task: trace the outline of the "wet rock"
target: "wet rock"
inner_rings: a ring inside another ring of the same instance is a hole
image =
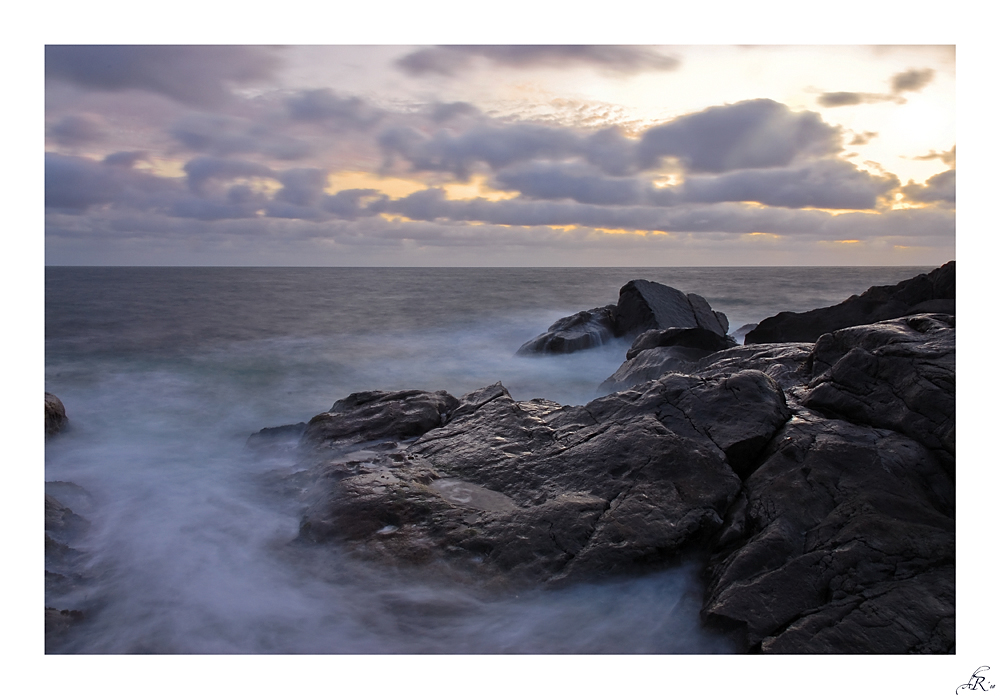
[[[728,330],[728,320],[724,314],[713,310],[704,298],[696,294],[687,294],[669,286],[645,280],[632,280],[621,288],[617,304],[588,310],[560,319],[543,334],[522,345],[516,354],[525,355],[544,353],[567,353],[604,344],[613,337],[635,338],[649,330],[686,329],[700,329],[724,338]],[[687,337],[685,346],[695,347],[706,342],[704,337],[697,339],[697,333]]]
[[[402,391],[372,391],[355,393],[335,403],[329,412],[322,413],[309,420],[302,437],[302,443],[313,446],[328,446],[332,443],[359,442],[391,438],[404,439],[418,436],[442,424],[448,415],[458,404],[458,400],[445,391],[431,392],[415,390]]]
[[[724,314],[712,310],[707,301],[697,294],[686,294],[672,287],[645,280],[632,280],[621,288],[616,311],[616,332],[619,336],[634,337],[648,330],[674,328],[704,328],[723,337],[728,331],[728,321]]]
[[[546,332],[527,342],[519,348],[516,354],[521,355],[540,354],[564,354],[602,345],[615,336],[615,305],[606,306],[583,311],[556,321]]]
[[[756,329],[746,334],[745,343],[790,342],[815,342],[821,335],[845,328],[922,313],[940,313],[955,314],[955,262],[951,261],[928,274],[922,274],[892,286],[873,287],[859,296],[853,296],[839,304],[802,313],[783,312],[761,321]]]
[[[844,418],[855,423],[887,428],[908,436],[932,450],[953,467],[955,450],[955,318],[949,315],[927,314],[844,329],[821,337],[815,346],[812,365],[815,377],[809,384],[802,400],[803,405],[829,415]]]
[[[60,399],[52,393],[45,392],[45,430],[46,438],[53,436],[66,429],[68,422],[64,406]]]
[[[742,633],[746,648],[772,652],[879,653],[954,652],[954,483],[946,467],[919,443],[893,432],[801,413],[774,437],[763,462],[745,482],[745,503],[740,512],[727,518],[737,535],[725,545],[711,569],[704,613],[709,620]]]
[[[637,337],[626,354],[626,359],[631,359],[646,350],[659,347],[681,347],[699,350],[707,354],[732,347],[736,344],[732,338],[721,336],[713,331],[698,327],[689,328],[671,328],[646,331]]]

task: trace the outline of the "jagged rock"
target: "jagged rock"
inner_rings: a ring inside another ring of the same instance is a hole
[[[955,262],[951,261],[928,274],[922,274],[894,285],[873,287],[859,296],[853,296],[839,304],[802,313],[783,312],[761,321],[745,338],[745,343],[792,342],[815,342],[821,335],[849,327],[922,313],[940,313],[955,314]]]
[[[333,460],[317,468],[301,530],[304,540],[343,540],[365,555],[428,564],[444,556],[510,581],[549,583],[631,570],[669,559],[705,541],[722,523],[721,515],[737,495],[741,484],[733,469],[744,470],[789,415],[780,387],[759,371],[714,377],[670,377],[640,390],[615,394],[582,406],[563,406],[547,401],[516,402],[499,383],[464,396],[445,425],[390,453],[370,451],[351,461]]]
[[[632,359],[643,351],[659,347],[681,347],[699,350],[707,354],[735,346],[735,341],[731,338],[720,335],[713,331],[698,327],[674,328],[648,330],[636,338],[626,354],[626,359]]]
[[[745,346],[737,346],[711,353],[678,347],[658,348],[642,351],[633,358],[625,361],[616,372],[599,386],[599,393],[606,393],[623,390],[644,382],[658,378],[668,373],[738,372],[744,369],[756,369],[775,379],[784,390],[796,389],[809,375],[800,373],[814,346],[810,343],[783,343]]]
[[[415,390],[393,392],[385,391],[372,391],[355,393],[335,403],[329,412],[319,414],[310,420],[302,436],[303,442],[320,446],[340,442],[359,442],[391,438],[404,439],[418,436],[442,424],[447,414],[458,405],[458,400],[445,391],[431,392]]]
[[[542,353],[553,354],[569,353],[601,345],[615,336],[615,305],[606,306],[583,311],[556,321],[545,333],[527,342],[520,347],[516,354],[525,355]]]
[[[648,330],[674,328],[705,328],[723,337],[728,333],[728,320],[724,314],[712,310],[707,301],[697,294],[686,294],[672,287],[645,280],[632,280],[621,288],[616,311],[616,335],[634,337]]]
[[[632,280],[621,288],[617,304],[588,310],[561,319],[548,328],[547,332],[527,342],[516,353],[520,355],[543,353],[567,353],[604,344],[613,337],[634,338],[649,330],[683,329],[703,329],[724,338],[728,330],[728,320],[724,314],[713,310],[704,298],[696,294],[686,294],[672,287],[645,280]]]
[[[845,329],[822,337],[816,344],[813,356],[813,370],[816,374],[802,400],[803,405],[829,415],[844,418],[852,422],[891,429],[920,442],[953,467],[955,450],[955,316],[935,314],[915,316]]]
[[[921,444],[893,432],[800,413],[775,436],[762,463],[745,482],[745,501],[727,519],[729,539],[711,570],[704,612],[709,621],[740,631],[747,649],[758,648],[766,652],[856,653],[954,652],[954,484],[947,469]]]
[[[68,423],[64,405],[58,397],[53,394],[45,392],[45,430],[46,438],[53,436],[66,428]]]

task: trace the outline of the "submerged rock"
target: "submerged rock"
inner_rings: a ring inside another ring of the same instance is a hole
[[[59,398],[53,394],[45,392],[45,430],[46,438],[50,437],[64,430],[68,424],[68,419],[66,415],[65,407]]]
[[[523,344],[516,354],[523,355],[543,353],[568,353],[604,344],[613,337],[635,338],[647,331],[697,329],[725,338],[728,329],[728,320],[724,314],[712,310],[707,301],[697,294],[687,294],[669,286],[645,280],[632,280],[621,288],[617,304],[588,310],[558,320],[544,333]],[[694,340],[693,335],[687,340],[689,348]]]
[[[745,343],[752,343],[816,341],[821,335],[849,327],[922,313],[938,313],[955,314],[955,262],[951,261],[928,274],[922,274],[894,285],[873,287],[859,296],[853,296],[839,304],[802,313],[784,312],[761,321],[756,328],[746,334]]]
[[[814,342],[752,344],[718,349],[655,345],[684,334],[658,331],[638,338],[623,381],[631,385],[578,407],[545,400],[515,401],[500,383],[456,398],[442,392],[407,391],[354,394],[310,421],[300,444],[306,470],[296,475],[306,502],[298,539],[314,543],[335,542],[360,556],[394,565],[430,566],[500,586],[554,585],[653,569],[692,553],[707,561],[703,619],[738,636],[745,650],[772,653],[953,653],[955,588],[955,323],[952,314],[920,314],[833,331]]]
[[[615,336],[615,305],[607,306],[588,310],[560,319],[550,326],[546,332],[527,342],[518,349],[517,355],[542,354],[564,354],[602,345]]]

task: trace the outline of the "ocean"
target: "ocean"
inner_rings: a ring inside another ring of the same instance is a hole
[[[65,403],[71,429],[45,444],[45,481],[77,483],[86,493],[63,488],[57,496],[91,523],[77,547],[85,554],[85,580],[46,599],[46,606],[86,610],[86,616],[52,652],[97,654],[152,653],[298,654],[363,653],[730,653],[731,642],[700,624],[701,586],[695,561],[634,578],[504,596],[413,572],[360,562],[331,547],[291,546],[298,532],[299,504],[271,476],[295,471],[292,457],[255,458],[244,449],[248,435],[262,428],[305,421],[355,391],[379,389],[444,389],[457,396],[500,380],[516,400],[544,398],[577,405],[597,397],[597,386],[624,361],[624,343],[557,357],[515,357],[515,350],[563,315],[616,302],[619,288],[631,279],[648,279],[701,295],[729,318],[731,331],[781,311],[802,311],[839,302],[874,285],[891,284],[931,270],[926,267],[565,268],[244,268],[47,267],[45,277],[45,383]]]

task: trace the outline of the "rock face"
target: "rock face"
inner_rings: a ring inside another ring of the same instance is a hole
[[[46,438],[53,436],[67,427],[68,421],[66,414],[64,405],[58,397],[53,394],[45,392],[45,430]]]
[[[859,296],[854,296],[837,305],[801,313],[783,312],[762,321],[745,336],[745,343],[794,342],[814,342],[823,334],[849,327],[921,313],[938,313],[955,314],[955,262],[951,261],[928,274],[923,274],[892,286],[873,287]]]
[[[527,342],[518,349],[517,355],[525,355],[542,353],[551,354],[569,353],[601,345],[615,336],[615,305],[608,306],[587,310],[561,319],[549,327],[547,332]]]
[[[73,627],[84,619],[84,611],[61,609],[48,606],[49,599],[72,590],[84,581],[85,555],[75,547],[90,527],[90,523],[58,499],[56,495],[70,502],[85,504],[90,501],[90,496],[84,489],[72,483],[55,481],[46,483],[45,506],[45,595],[47,604],[45,611],[45,640],[47,652],[57,650]]]
[[[632,280],[622,287],[617,304],[584,311],[561,319],[551,326],[547,332],[527,342],[516,353],[520,355],[547,353],[567,353],[603,344],[613,337],[635,338],[647,331],[674,329],[700,329],[725,339],[728,328],[728,320],[724,314],[712,310],[707,301],[697,294],[687,294],[669,286],[645,280]]]
[[[713,311],[707,301],[697,294],[687,294],[668,286],[644,280],[633,280],[624,285],[620,291],[616,314],[616,329],[619,336],[633,337],[651,329],[682,328],[704,328],[724,337],[728,331],[728,320],[724,314]]]
[[[311,421],[301,441],[305,508],[299,532],[303,542],[337,542],[360,556],[398,564],[429,566],[500,586],[552,585],[650,569],[690,553],[705,557],[707,590],[703,613],[706,622],[731,631],[747,651],[829,653],[954,652],[954,317],[941,314],[924,314],[835,331],[817,342],[733,346],[698,359],[678,359],[682,368],[579,406],[564,406],[545,400],[515,401],[499,383],[461,397],[417,391],[355,394]],[[676,347],[640,350],[633,362]]]

